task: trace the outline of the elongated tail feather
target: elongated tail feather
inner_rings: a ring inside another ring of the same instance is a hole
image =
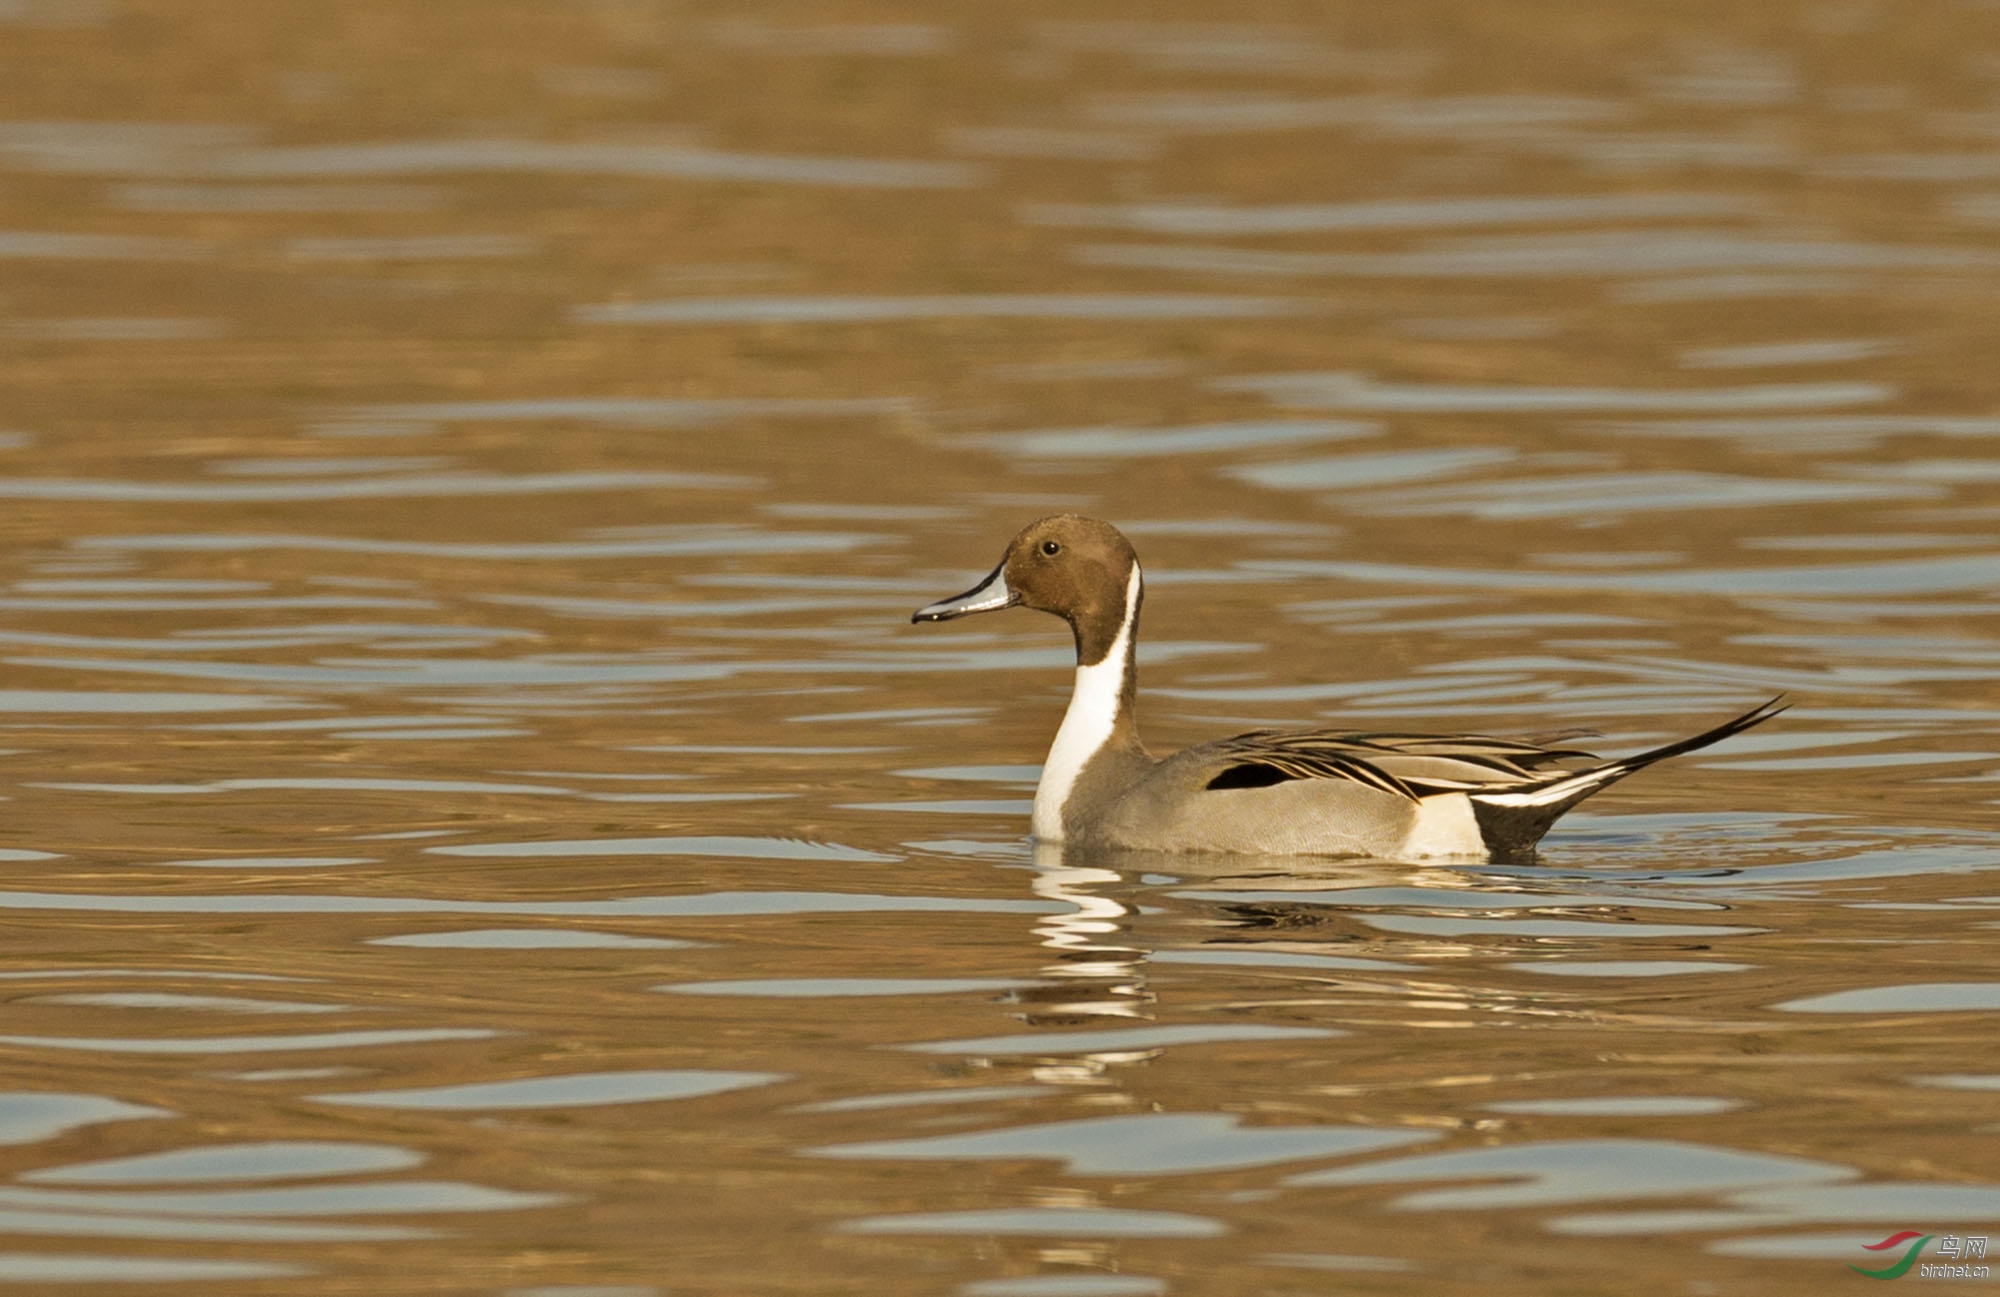
[[[1468,793],[1481,833],[1490,852],[1498,856],[1530,850],[1560,815],[1594,793],[1651,764],[1709,746],[1759,724],[1784,711],[1788,706],[1780,696],[1710,729],[1681,740],[1581,771],[1561,774],[1531,784],[1515,786],[1504,791],[1476,791]]]

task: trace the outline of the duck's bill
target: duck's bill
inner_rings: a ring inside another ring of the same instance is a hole
[[[996,610],[1013,606],[1019,602],[1019,596],[1009,588],[1005,579],[1003,563],[974,588],[962,594],[927,605],[912,614],[912,622],[942,621],[974,613]]]

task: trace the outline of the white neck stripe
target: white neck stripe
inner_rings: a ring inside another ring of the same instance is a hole
[[[1124,690],[1142,588],[1140,568],[1134,561],[1128,580],[1124,614],[1118,633],[1102,661],[1078,666],[1071,700],[1042,771],[1033,806],[1032,833],[1039,841],[1058,842],[1064,838],[1063,809],[1083,768],[1112,736]]]

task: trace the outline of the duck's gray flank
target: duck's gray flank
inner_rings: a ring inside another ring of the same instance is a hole
[[[1777,698],[1695,735],[1627,757],[1605,760],[1577,748],[1478,736],[1339,732],[1327,729],[1261,730],[1203,744],[1159,760],[1146,751],[1137,734],[1135,651],[1143,592],[1142,571],[1129,541],[1109,524],[1077,515],[1057,515],[1032,523],[1013,539],[1000,565],[972,590],[917,610],[913,621],[936,621],[1018,605],[1054,613],[1072,626],[1078,662],[1074,692],[1038,785],[1031,826],[1037,839],[1140,849],[1427,856],[1512,854],[1530,850],[1563,812],[1604,787],[1652,763],[1715,743],[1785,710]]]

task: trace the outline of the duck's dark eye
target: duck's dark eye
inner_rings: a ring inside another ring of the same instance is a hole
[[[1061,552],[1061,544],[1054,540],[1045,540],[1040,547],[1041,553],[1046,556],[1054,556]]]

